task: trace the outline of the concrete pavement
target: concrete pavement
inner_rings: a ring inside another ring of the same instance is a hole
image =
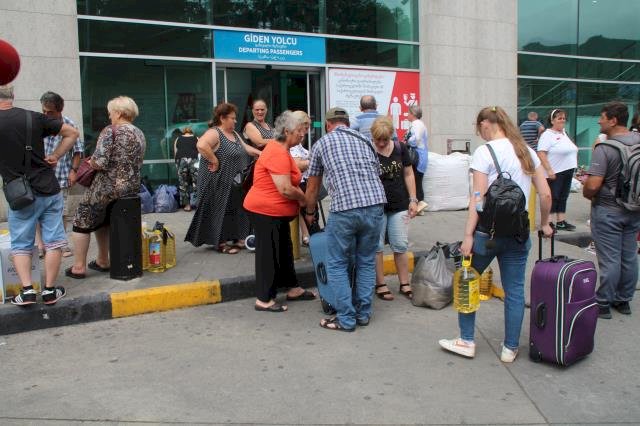
[[[196,248],[183,241],[191,219],[192,214],[181,211],[175,213],[143,215],[143,220],[150,225],[157,220],[166,223],[177,235],[177,266],[162,273],[145,272],[143,277],[128,281],[111,280],[107,274],[87,269],[87,279],[75,280],[64,276],[63,270],[72,264],[72,258],[64,259],[58,282],[67,289],[67,296],[51,308],[38,304],[23,309],[6,303],[0,306],[0,335],[37,329],[106,319],[205,304],[230,301],[254,296],[253,281],[254,254],[245,250],[235,255],[221,254],[205,246]],[[429,212],[412,220],[410,232],[410,250],[417,255],[424,253],[437,241],[451,242],[461,238],[467,211]],[[568,218],[579,227],[572,235],[587,235],[588,203],[578,194],[571,194]],[[303,287],[313,287],[315,282],[308,251],[302,247],[302,258],[295,263],[299,278]],[[571,256],[585,258],[594,257],[575,246],[557,242],[557,251]],[[529,271],[537,255],[537,243],[535,240],[528,265]],[[90,248],[88,260],[95,258],[95,241]],[[495,277],[499,282],[499,270],[494,264]]]

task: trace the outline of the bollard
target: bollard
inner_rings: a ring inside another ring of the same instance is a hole
[[[121,197],[114,204],[110,214],[110,278],[121,280],[128,280],[142,276],[142,271],[141,222],[141,205],[139,195]]]
[[[293,256],[294,260],[300,259],[300,246],[299,223],[299,216],[296,216],[296,218],[290,222],[290,233],[293,249]]]

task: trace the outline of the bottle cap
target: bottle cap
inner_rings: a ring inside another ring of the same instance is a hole
[[[469,258],[464,258],[462,261],[462,266],[465,267],[470,267],[471,265],[471,259]]]

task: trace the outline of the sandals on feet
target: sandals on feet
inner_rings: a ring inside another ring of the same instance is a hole
[[[108,272],[110,271],[110,267],[103,267],[98,264],[96,260],[92,260],[87,266],[89,268],[96,271],[101,272]]]
[[[323,328],[330,330],[337,331],[349,332],[353,332],[356,328],[346,328],[341,325],[338,320],[336,316],[332,318],[326,318],[321,320],[319,325]]]
[[[70,267],[66,269],[65,270],[65,275],[72,278],[77,279],[82,279],[86,278],[86,274],[74,273],[72,269],[74,267]]]
[[[278,303],[274,303],[274,304],[267,307],[263,307],[258,305],[254,305],[254,307],[256,311],[269,312],[279,313],[280,312],[284,312],[288,309],[286,305],[281,305]]]
[[[218,249],[219,252],[225,254],[233,255],[239,253],[240,249],[237,247],[224,244],[219,246]]]
[[[403,284],[401,283],[399,287],[399,293],[408,298],[409,299],[411,299],[413,294],[410,288],[410,284],[407,283]],[[402,289],[406,287],[409,287],[409,290],[404,290]]]
[[[384,291],[378,291],[379,288],[386,287],[386,284],[382,283],[383,284],[376,284],[375,287],[375,292],[376,296],[382,300],[386,301],[390,301],[394,300],[394,296],[393,295],[388,289]]]
[[[286,298],[287,301],[303,301],[314,300],[317,296],[312,292],[308,290],[304,290],[300,295],[296,296],[291,296],[287,295]]]

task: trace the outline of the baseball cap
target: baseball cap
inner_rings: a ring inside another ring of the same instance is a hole
[[[347,111],[343,108],[339,107],[334,107],[330,109],[329,109],[326,114],[326,120],[337,119],[339,118],[349,120],[349,116]]]

